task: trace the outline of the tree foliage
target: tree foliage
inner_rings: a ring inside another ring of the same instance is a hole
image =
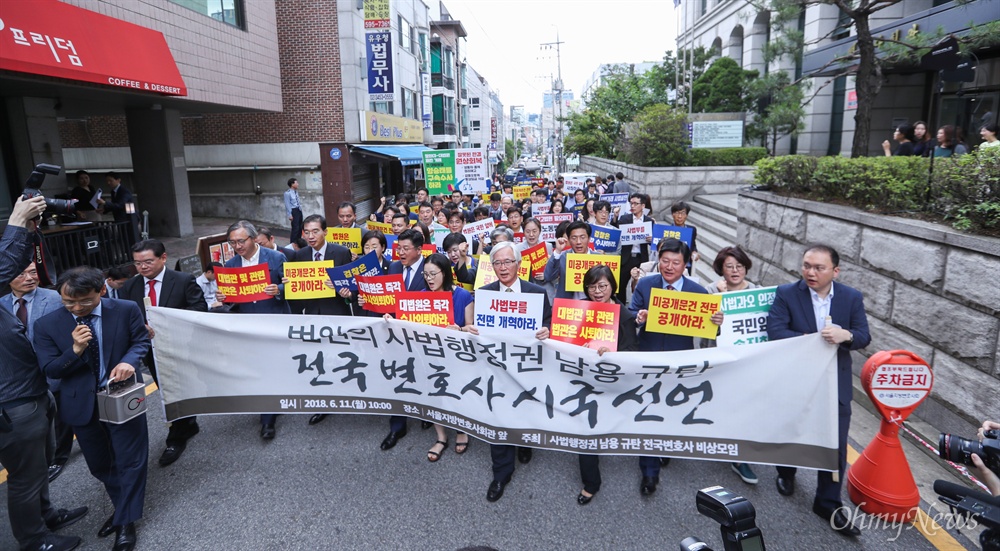
[[[568,118],[569,129],[564,142],[564,148],[567,153],[575,153],[579,155],[589,155],[607,158],[615,158],[615,140],[619,126],[605,113],[589,108],[580,113],[572,113]]]
[[[757,77],[759,71],[753,70],[749,71],[743,70],[735,60],[727,57],[721,57],[716,60],[698,79],[694,81],[693,90],[694,103],[692,111],[702,113],[726,113],[745,111],[746,105],[745,95],[748,82]]]
[[[746,136],[749,141],[763,144],[771,155],[775,155],[775,147],[778,140],[785,136],[796,136],[803,127],[805,114],[803,103],[804,90],[802,83],[792,83],[788,73],[781,71],[751,81],[747,88],[747,96],[753,106],[749,123],[746,128]]]
[[[682,166],[686,164],[689,143],[686,113],[665,104],[656,104],[647,107],[636,117],[629,136],[624,145],[624,161],[643,166]]]

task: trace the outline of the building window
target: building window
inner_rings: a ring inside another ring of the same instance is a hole
[[[442,74],[442,49],[440,44],[433,44],[431,47],[431,72],[435,74]]]
[[[442,71],[443,75],[450,78],[454,78],[454,53],[451,48],[445,47],[443,52],[444,54]]]
[[[707,12],[708,6],[708,0],[700,0],[700,10],[699,15],[703,15]]]
[[[470,107],[474,108],[478,108],[480,105],[480,101],[478,97],[474,97],[470,98]]]
[[[412,28],[408,22],[401,16],[398,16],[399,36],[399,44],[405,51],[412,52],[413,50],[412,39],[413,41],[412,32]]]
[[[481,143],[473,143],[471,147],[474,149],[480,149],[482,148]]]
[[[420,63],[420,70],[425,73],[429,72],[429,61],[430,61],[428,49],[428,38],[426,33],[419,33],[419,39]]]
[[[224,23],[241,29],[245,29],[245,22],[244,17],[245,13],[243,0],[168,0],[171,2],[210,17]]]
[[[370,102],[370,110],[380,113],[389,114],[393,114],[393,102],[386,102]]]
[[[481,127],[481,122],[478,120],[472,120],[471,123],[471,130],[475,131],[479,131]]]
[[[415,102],[416,94],[406,88],[402,88],[403,115],[405,118],[416,119],[415,112],[416,114]]]

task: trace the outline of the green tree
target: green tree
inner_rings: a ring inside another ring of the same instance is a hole
[[[654,97],[663,98],[656,103],[669,103],[674,106],[687,104],[687,99],[689,92],[689,83],[698,79],[705,71],[713,57],[713,53],[704,47],[700,46],[692,50],[686,49],[678,50],[676,55],[669,50],[665,54],[662,63],[655,66],[644,75],[649,89]]]
[[[615,141],[618,129],[618,125],[607,114],[594,109],[589,108],[580,113],[573,113],[568,118],[569,129],[564,141],[564,148],[567,153],[575,153],[579,155],[591,155],[606,158],[615,158]]]
[[[706,113],[740,112],[745,110],[746,104],[744,97],[748,81],[757,77],[759,72],[743,70],[736,61],[728,57],[720,57],[694,82],[693,91],[694,103],[693,112]]]
[[[634,125],[630,125],[630,132],[623,145],[624,160],[641,166],[682,166],[686,164],[689,143],[686,113],[665,104],[656,104],[647,107],[635,118]]]
[[[758,142],[765,146],[770,154],[774,155],[777,141],[784,136],[796,136],[803,127],[805,114],[803,103],[804,90],[801,83],[792,83],[788,73],[780,71],[750,81],[747,88],[748,99],[753,107],[746,130],[746,136],[749,141]]]

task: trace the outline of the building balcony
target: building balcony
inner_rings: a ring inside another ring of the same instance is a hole
[[[445,88],[449,90],[455,90],[455,85],[454,78],[445,75],[441,73],[432,73],[432,87],[441,87]]]
[[[468,99],[468,91],[466,88],[462,88],[461,91],[461,98],[464,100]]]
[[[440,121],[433,121],[433,135],[457,135],[457,125],[454,123],[448,123]]]
[[[470,133],[470,130],[468,126],[463,126],[462,129],[462,136],[465,137],[469,137]]]

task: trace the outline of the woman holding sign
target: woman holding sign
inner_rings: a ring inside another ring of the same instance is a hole
[[[467,322],[474,319],[474,298],[469,292],[454,283],[451,262],[447,256],[438,253],[428,256],[423,265],[423,275],[427,285],[427,291],[434,292],[444,291],[453,293],[453,313],[455,324],[448,328],[463,332]],[[449,445],[444,426],[434,424],[437,440],[427,454],[429,462],[436,462]],[[467,450],[469,443],[469,436],[465,433],[458,431],[456,435],[455,454],[462,454]]]
[[[607,265],[595,265],[584,274],[583,283],[586,300],[608,304],[615,304],[619,306],[618,318],[619,322],[617,345],[616,351],[637,351],[638,347],[636,317],[616,298],[617,284],[614,274]],[[577,497],[577,504],[582,505],[588,504],[601,487],[601,479],[598,455],[580,454],[579,459],[580,472],[584,487]],[[600,356],[612,350],[606,346],[601,346],[597,351]]]
[[[371,230],[364,233],[362,239],[363,254],[368,254],[375,251],[380,258],[382,271],[383,274],[388,273],[390,261],[384,256],[387,249],[387,240],[384,234],[379,231]],[[359,293],[351,293],[352,310],[356,316],[378,316],[378,314],[363,309],[364,305],[364,300]]]
[[[760,287],[745,278],[748,270],[752,267],[752,261],[744,251],[738,246],[731,246],[721,249],[713,263],[714,272],[723,277],[719,280],[706,288],[709,293],[714,294],[752,289]],[[732,468],[745,483],[757,485],[758,477],[747,463],[732,463]],[[715,346],[715,341],[702,340],[703,347],[710,347]]]

